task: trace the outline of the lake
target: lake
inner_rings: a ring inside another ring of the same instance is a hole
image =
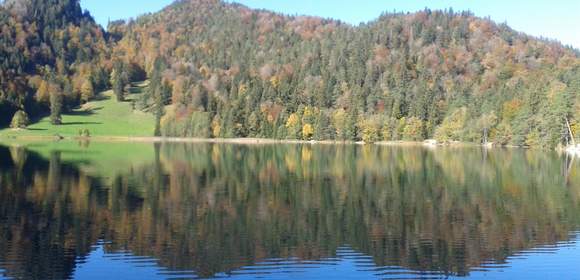
[[[296,144],[291,145],[176,144],[59,142],[0,147],[0,279],[190,279],[194,278],[273,279],[492,279],[580,279],[580,160],[546,151],[529,151],[520,149],[442,148]]]

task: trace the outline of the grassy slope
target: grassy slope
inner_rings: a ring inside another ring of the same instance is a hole
[[[63,114],[62,118],[63,124],[55,126],[50,123],[49,117],[45,117],[39,121],[32,124],[25,130],[13,130],[9,128],[0,130],[0,137],[37,136],[50,136],[59,135],[67,137],[71,137],[78,136],[80,129],[89,129],[91,136],[152,136],[154,129],[154,117],[152,114],[143,112],[139,110],[133,110],[131,100],[135,100],[145,87],[147,83],[141,83],[133,87],[125,102],[117,102],[111,90],[99,94],[95,100],[88,103],[68,114]]]

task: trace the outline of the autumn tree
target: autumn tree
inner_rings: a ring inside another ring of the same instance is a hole
[[[467,112],[467,108],[464,107],[457,109],[447,117],[446,117],[442,123],[437,129],[434,136],[438,141],[456,141],[461,139],[462,132],[466,121]]]
[[[296,113],[292,113],[288,118],[287,122],[286,122],[285,126],[288,132],[286,135],[292,139],[300,139],[301,135],[301,129],[302,127],[301,122],[299,117]]]
[[[381,140],[382,120],[380,117],[375,115],[368,118],[363,119],[363,121],[361,125],[362,127],[362,140],[366,143],[372,143]]]
[[[85,79],[81,87],[81,100],[86,103],[87,102],[94,97],[95,94],[93,84],[91,80],[89,79]]]
[[[308,123],[306,123],[305,125],[304,123],[302,130],[302,134],[303,140],[311,140],[313,135],[314,135],[314,129],[312,125]]]
[[[482,141],[485,145],[488,142],[489,134],[490,129],[495,126],[497,122],[497,117],[494,112],[488,112],[490,113],[483,114],[477,121],[477,126],[480,131],[481,131],[482,135]]]
[[[422,131],[423,127],[423,123],[422,122],[419,118],[415,117],[410,117],[406,122],[405,126],[403,130],[403,139],[405,140],[418,141],[423,140]]]
[[[29,119],[27,114],[26,112],[22,110],[18,110],[14,115],[11,122],[10,127],[14,129],[23,129],[27,127],[29,123]]]

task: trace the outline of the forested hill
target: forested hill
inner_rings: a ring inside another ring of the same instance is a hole
[[[383,140],[419,140],[429,138],[481,142],[486,138],[497,143],[548,147],[566,141],[565,120],[569,118],[575,130],[580,120],[578,93],[580,89],[580,62],[577,51],[555,42],[531,37],[467,12],[425,10],[417,13],[387,13],[367,24],[354,26],[337,21],[305,16],[288,16],[215,0],[184,0],[175,2],[158,13],[142,16],[133,21],[112,23],[104,36],[86,15],[78,15],[87,20],[69,21],[67,26],[86,30],[91,40],[81,50],[91,49],[93,55],[84,58],[66,47],[61,55],[54,50],[52,64],[58,66],[58,57],[65,57],[69,80],[83,72],[75,61],[92,62],[88,76],[92,86],[101,86],[101,73],[106,72],[121,101],[125,81],[141,79],[146,74],[152,85],[141,101],[141,107],[154,112],[159,120],[157,133],[169,136],[363,140],[369,142]],[[27,82],[28,91],[39,103],[38,85]],[[66,104],[81,103],[82,86],[72,90],[77,99]],[[23,73],[39,76],[38,70],[24,69]],[[9,20],[20,22],[18,17],[10,15]],[[2,43],[1,52],[12,45]],[[86,35],[80,39],[72,42],[87,42]],[[56,0],[36,2],[68,2]]]
[[[33,117],[53,110],[54,123],[59,123],[60,113],[79,103],[81,99],[87,100],[93,97],[94,91],[108,87],[108,75],[103,63],[108,52],[104,30],[94,22],[90,14],[82,11],[78,0],[7,0],[0,3],[0,124],[6,125],[10,120],[17,109],[24,109]]]
[[[292,17],[212,0],[196,1],[185,0],[176,2],[159,13],[139,18],[135,21],[111,26],[110,31],[122,39],[115,44],[115,53],[124,55],[126,60],[137,63],[152,73],[157,59],[164,78],[172,89],[167,99],[172,105],[163,117],[162,127],[165,134],[186,136],[296,138],[303,139],[395,140],[399,139],[418,140],[432,137],[480,142],[487,130],[491,139],[505,144],[553,145],[561,140],[566,117],[577,118],[574,110],[580,83],[577,52],[558,43],[537,39],[465,12],[427,10],[411,14],[385,14],[370,23],[355,27],[336,21],[304,16]]]

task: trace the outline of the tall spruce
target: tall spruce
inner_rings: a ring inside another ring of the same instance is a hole
[[[111,73],[111,77],[110,81],[112,86],[113,92],[118,102],[123,102],[125,99],[125,88],[129,82],[127,72],[123,62],[117,59],[114,63],[113,69]]]

